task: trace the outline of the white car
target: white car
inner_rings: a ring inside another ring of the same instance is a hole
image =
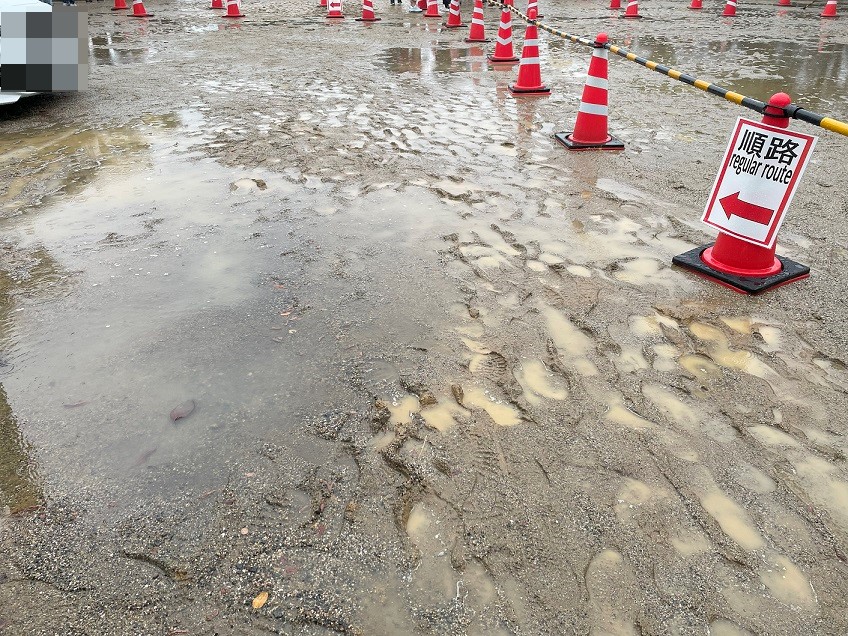
[[[38,0],[0,0],[0,20],[3,12],[52,12],[52,5]],[[0,89],[0,106],[17,102],[20,98],[36,94],[31,92],[3,92]],[[2,47],[2,23],[0,22],[0,47]],[[0,70],[0,82],[2,82],[2,70]],[[0,49],[0,60],[2,60],[2,52]]]

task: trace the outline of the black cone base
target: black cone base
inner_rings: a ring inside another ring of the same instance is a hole
[[[624,150],[624,143],[620,140],[614,137],[610,136],[610,140],[602,144],[585,144],[573,141],[568,137],[573,133],[569,132],[561,132],[554,135],[557,141],[558,141],[570,150],[589,150],[593,149],[610,150]]]
[[[780,272],[766,277],[748,277],[724,273],[709,267],[701,258],[701,254],[713,244],[699,247],[674,257],[671,263],[685,268],[701,276],[712,280],[722,285],[747,294],[754,295],[789,283],[793,281],[808,278],[810,274],[810,268],[785,257],[777,255],[776,258],[780,261],[782,268]]]

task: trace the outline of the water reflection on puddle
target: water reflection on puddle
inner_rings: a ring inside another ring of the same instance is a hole
[[[387,49],[377,58],[378,63],[390,71],[396,73],[408,73],[430,74],[436,72],[446,72],[451,73],[483,70],[485,66],[483,51],[480,47],[472,47],[467,49],[453,48],[437,48],[433,47],[417,48],[396,47]]]

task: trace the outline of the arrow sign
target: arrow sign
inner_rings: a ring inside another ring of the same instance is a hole
[[[701,220],[724,234],[760,247],[773,248],[781,225],[815,145],[815,137],[783,128],[739,118],[736,123]]]
[[[775,210],[743,201],[739,198],[740,191],[723,197],[719,201],[729,221],[732,215],[760,224],[767,225],[771,220],[775,212]]]

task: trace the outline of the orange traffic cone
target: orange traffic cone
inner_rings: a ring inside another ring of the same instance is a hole
[[[689,8],[695,10],[699,10],[703,8],[702,5],[702,0],[692,0]]]
[[[237,18],[244,17],[244,14],[242,14],[240,8],[240,4],[238,0],[226,0],[227,13],[221,17],[228,18]]]
[[[527,11],[528,17],[532,8],[536,12],[536,19],[542,19],[544,16],[538,12],[538,4],[537,0],[528,0],[528,6]]]
[[[508,5],[504,5],[500,21],[494,54],[488,56],[489,61],[493,63],[514,63],[520,60],[515,56],[513,48],[512,36],[511,12]]]
[[[538,43],[538,28],[533,21],[537,18],[535,8],[527,14],[530,21],[527,25],[525,33],[517,81],[508,87],[513,94],[547,95],[551,91],[543,84],[541,78]]]
[[[328,5],[328,4],[327,0],[320,0],[319,5],[321,7],[327,7]]]
[[[619,17],[626,18],[641,18],[638,12],[638,0],[629,0],[624,14]]]
[[[373,7],[372,0],[363,0],[362,12],[362,16],[360,18],[356,18],[356,21],[371,22],[379,21],[382,19],[376,17],[374,13]]]
[[[461,19],[459,0],[451,0],[451,1],[448,13],[448,19],[444,26],[447,28],[458,28],[464,26]]]
[[[837,17],[837,4],[836,0],[828,0],[826,5],[823,11],[820,15],[820,17],[824,17],[833,18]]]
[[[779,6],[792,6],[791,4],[791,0],[779,0],[777,4]]]
[[[133,0],[132,9],[132,13],[128,15],[131,17],[139,18],[146,17],[151,17],[154,15],[147,13],[142,0]]]
[[[423,11],[427,9],[427,0],[418,0],[417,7]]]
[[[423,17],[434,18],[440,18],[442,17],[439,10],[437,0],[427,0],[427,7]]]
[[[557,133],[554,137],[570,150],[599,149],[619,150],[624,148],[624,143],[608,134],[608,52],[604,45],[609,41],[606,33],[599,33],[595,39],[593,52],[578,112],[574,131],[570,133]]]
[[[736,15],[737,0],[727,0],[727,2],[722,15],[726,17],[732,17]]]
[[[485,38],[484,25],[484,20],[482,0],[475,0],[474,8],[468,36],[465,40],[467,42],[489,42],[489,40]]]
[[[702,246],[676,256],[672,260],[673,264],[681,266],[722,285],[743,293],[754,294],[809,277],[810,268],[787,258],[776,256],[776,237],[770,248],[744,241],[720,230],[715,243],[707,247]],[[780,128],[788,128],[790,120],[785,111],[791,103],[790,95],[778,93],[771,97],[763,112],[762,123]]]
[[[613,10],[617,10],[621,9],[621,0],[610,0],[610,2],[609,9]]]
[[[207,8],[212,9],[224,9],[225,7],[223,3],[223,0],[211,0],[211,5]]]
[[[129,9],[129,8],[126,3],[125,0],[115,0],[114,5],[111,9],[112,11],[125,10]]]
[[[342,11],[342,4],[341,0],[328,0],[328,11],[326,15],[327,18],[335,18],[339,19],[344,18]]]

